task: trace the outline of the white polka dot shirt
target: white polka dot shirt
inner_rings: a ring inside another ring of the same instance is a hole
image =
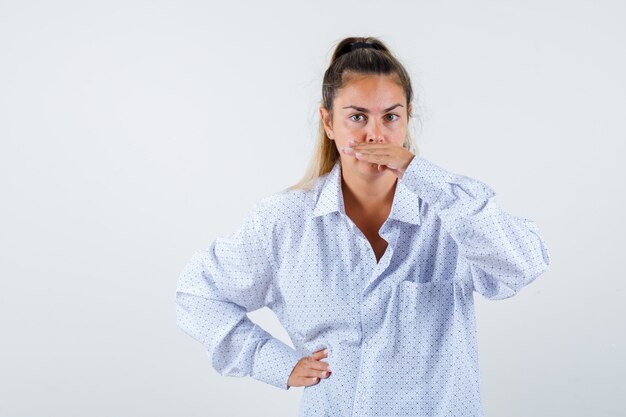
[[[473,292],[493,301],[514,296],[548,268],[551,257],[534,221],[511,215],[497,205],[494,190],[481,181],[449,171],[416,154],[396,186],[392,208],[378,234],[389,243],[379,262],[366,237],[346,214],[341,189],[341,163],[338,159],[332,171],[319,178],[312,190],[283,190],[261,199],[253,206],[239,230],[217,238],[206,248],[195,252],[179,276],[176,292],[177,325],[204,346],[214,369],[222,376],[249,377],[286,390],[290,373],[300,358],[327,347],[331,376],[303,389],[298,417],[381,416],[453,416],[482,417],[482,412]],[[250,320],[246,313],[266,306],[273,310],[288,333],[295,349],[279,340]]]

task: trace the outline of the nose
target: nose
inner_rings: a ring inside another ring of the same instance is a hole
[[[369,128],[367,132],[366,141],[369,143],[381,143],[384,141],[382,133],[381,128],[377,122],[373,121]]]

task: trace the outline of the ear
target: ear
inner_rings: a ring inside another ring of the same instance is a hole
[[[328,109],[322,106],[321,108],[320,106],[320,117],[323,123],[327,136],[332,140],[335,138],[334,133],[332,126],[331,114],[330,113]]]
[[[412,104],[411,102],[408,106],[407,110],[408,114],[411,114],[412,112]]]

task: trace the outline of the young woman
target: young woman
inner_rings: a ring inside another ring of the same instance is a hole
[[[413,95],[409,74],[379,39],[349,37],[338,43],[323,81],[319,142],[307,174],[299,184],[261,199],[249,212],[242,226],[230,235],[219,237],[206,249],[196,251],[179,277],[176,295],[178,326],[204,345],[215,369],[223,376],[249,376],[280,388],[305,386],[299,416],[482,416],[480,378],[474,313],[473,292],[494,300],[512,297],[547,269],[551,258],[534,221],[509,214],[496,204],[494,190],[483,182],[447,170],[418,155],[408,132]],[[275,338],[249,319],[246,313],[266,306],[274,311],[289,334],[295,349]]]

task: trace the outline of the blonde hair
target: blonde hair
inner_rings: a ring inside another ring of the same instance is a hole
[[[338,90],[344,86],[356,76],[369,75],[387,75],[393,77],[403,89],[407,100],[407,109],[413,98],[413,91],[409,75],[402,64],[396,59],[388,47],[380,40],[374,37],[347,37],[340,41],[335,48],[328,68],[325,72],[322,85],[322,98],[320,104],[329,110],[332,119],[333,101]],[[331,171],[340,155],[334,142],[328,138],[323,122],[320,117],[318,137],[312,157],[302,178],[299,182],[287,188],[287,190],[300,189],[309,190],[319,177]],[[411,134],[408,130],[403,146],[415,154],[419,154],[419,150]],[[366,43],[369,47],[352,47],[356,43]],[[409,112],[409,121],[414,115]]]

